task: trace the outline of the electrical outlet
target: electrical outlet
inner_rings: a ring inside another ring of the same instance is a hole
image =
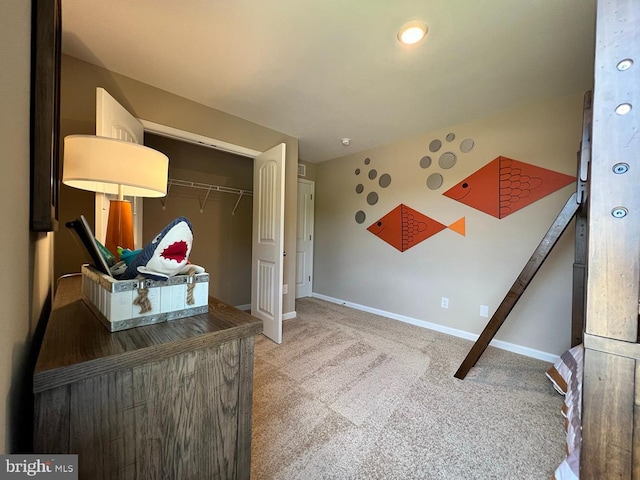
[[[480,316],[484,317],[488,317],[489,315],[488,306],[486,305],[481,305],[480,308]]]
[[[288,284],[283,284],[283,288],[282,290],[283,294],[287,294],[288,292]]]
[[[445,297],[442,297],[441,300],[441,307],[447,309],[449,308],[449,298]]]

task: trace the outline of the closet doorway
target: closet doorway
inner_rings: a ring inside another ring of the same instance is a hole
[[[251,307],[251,272],[253,159],[191,143],[150,133],[144,133],[144,144],[167,155],[169,159],[169,179],[167,196],[163,198],[145,198],[143,204],[143,239],[151,239],[175,217],[184,216],[191,220],[194,236],[193,249],[190,256],[190,262],[203,266],[210,276],[209,294],[229,304],[248,311]]]
[[[286,145],[282,143],[264,152],[260,152],[214,140],[184,131],[142,120],[146,134],[156,134],[160,136],[226,154],[232,154],[238,161],[238,155],[252,160],[252,181],[253,185],[250,245],[245,259],[250,259],[250,302],[251,314],[263,321],[263,333],[276,343],[282,343],[282,315],[284,260],[284,205],[285,183],[284,178]],[[210,289],[213,295],[228,303],[245,308],[247,304],[234,302],[216,294],[215,278],[210,278]],[[236,215],[243,198],[242,187],[227,185],[239,191],[230,215]],[[200,204],[203,214],[208,202],[203,200]],[[231,248],[239,252],[238,245],[230,241]],[[169,208],[166,203],[172,196],[170,191],[164,206],[165,211]],[[221,288],[226,279],[222,276],[219,280]],[[216,194],[228,195],[228,193],[215,190]],[[171,156],[169,156],[169,167],[171,175]]]
[[[253,159],[253,195],[251,247],[251,286],[250,290],[251,314],[263,321],[263,333],[277,343],[282,343],[282,316],[283,292],[285,160],[286,145],[282,143],[262,152],[216,140],[193,133],[133,117],[122,105],[105,90],[97,87],[96,102],[97,122],[101,122],[106,135],[126,141],[136,141],[136,137],[128,138],[127,129],[109,129],[109,125],[113,126],[125,124],[144,128],[144,132],[203,146],[209,149],[236,154]],[[104,216],[96,200],[96,226],[101,224],[100,218]],[[133,223],[145,225],[140,218]],[[200,210],[204,210],[206,199],[202,202]],[[167,208],[166,200],[162,207]],[[144,231],[144,226],[137,231]]]

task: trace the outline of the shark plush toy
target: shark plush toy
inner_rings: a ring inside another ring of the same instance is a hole
[[[131,257],[124,272],[118,279],[126,280],[135,278],[139,275],[155,280],[165,280],[188,269],[187,264],[193,241],[192,225],[186,217],[178,217],[170,223],[150,242],[134,256],[135,252],[129,252]]]

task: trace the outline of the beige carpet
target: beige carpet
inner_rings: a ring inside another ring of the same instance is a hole
[[[283,345],[277,345],[261,335],[256,340],[252,458],[252,479],[355,479],[548,479],[563,458],[564,444],[563,420],[560,411],[563,400],[544,375],[547,363],[490,347],[463,381],[454,378],[453,374],[472,346],[472,342],[316,299],[309,298],[296,301],[297,318],[284,322]]]

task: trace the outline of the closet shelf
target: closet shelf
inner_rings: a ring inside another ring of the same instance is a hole
[[[174,179],[169,178],[167,186],[167,197],[162,198],[162,208],[166,209],[166,201],[172,186],[192,188],[206,191],[207,192],[204,198],[200,203],[200,212],[204,213],[204,206],[211,192],[218,192],[236,194],[240,196],[238,198],[231,214],[234,215],[240,201],[244,195],[251,196],[254,194],[251,190],[247,190],[224,186]]]

